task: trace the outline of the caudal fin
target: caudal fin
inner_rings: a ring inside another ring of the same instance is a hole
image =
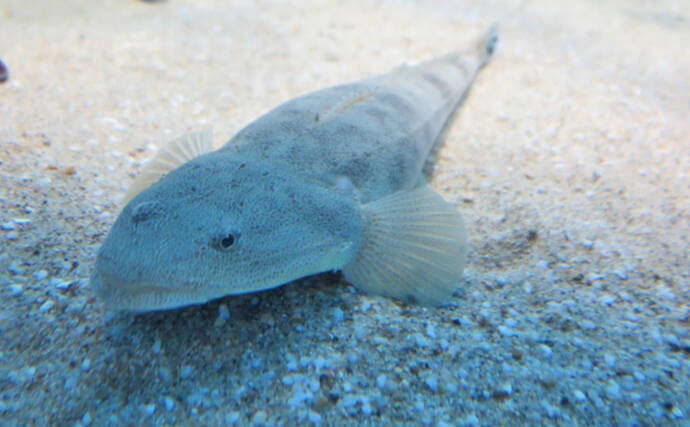
[[[480,62],[480,67],[486,65],[493,55],[496,49],[498,43],[499,37],[499,26],[498,22],[494,22],[485,34],[479,41],[477,45],[477,51],[479,56]]]

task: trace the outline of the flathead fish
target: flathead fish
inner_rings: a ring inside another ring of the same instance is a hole
[[[90,283],[110,308],[138,311],[165,309],[201,303],[226,295],[248,293],[273,288],[309,275],[341,269],[346,280],[367,292],[427,305],[439,305],[448,301],[461,278],[467,255],[466,231],[459,212],[423,181],[422,167],[450,115],[460,103],[476,75],[493,54],[497,41],[496,26],[468,49],[412,66],[402,66],[388,73],[304,95],[284,103],[248,125],[223,146],[213,152],[211,132],[195,132],[172,141],[145,166],[129,192],[129,199],[99,250]]]

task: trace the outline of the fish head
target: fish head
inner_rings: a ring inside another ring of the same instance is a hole
[[[132,199],[121,212],[98,252],[91,280],[93,286],[109,308],[139,311],[166,309],[202,303],[225,295],[247,293],[272,288],[308,275],[339,269],[354,258],[360,245],[362,222],[359,202],[354,192],[341,182],[304,178],[274,164],[250,160],[240,161],[222,152],[214,152],[199,157],[175,169]]]

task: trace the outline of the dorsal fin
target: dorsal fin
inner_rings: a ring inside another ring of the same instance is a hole
[[[181,136],[171,141],[166,145],[144,166],[139,174],[131,185],[124,199],[125,204],[141,192],[157,181],[166,174],[187,162],[201,155],[212,151],[212,147],[213,133],[211,129],[192,132]]]

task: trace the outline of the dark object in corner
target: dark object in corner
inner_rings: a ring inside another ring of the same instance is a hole
[[[9,73],[7,68],[5,64],[0,59],[0,83],[3,83],[8,80],[9,76]]]

